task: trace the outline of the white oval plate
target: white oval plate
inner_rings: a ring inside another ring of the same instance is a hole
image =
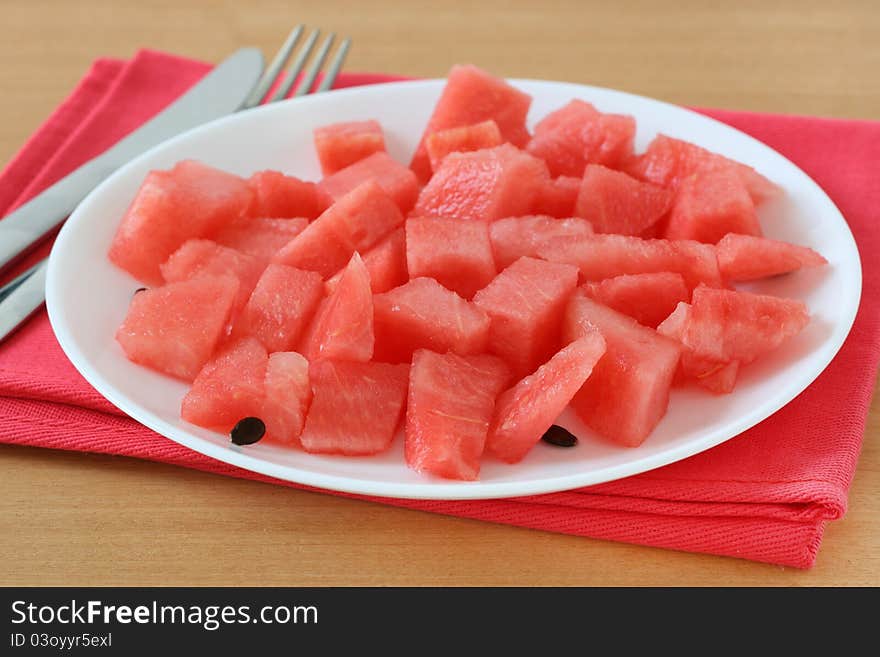
[[[243,176],[262,169],[276,169],[311,180],[320,177],[311,137],[313,127],[337,121],[376,118],[385,128],[390,153],[407,163],[445,81],[431,80],[359,87],[289,101],[226,117],[169,140],[123,167],[84,200],[63,227],[53,249],[48,270],[47,303],[50,319],[60,344],[76,368],[103,395],[124,412],[160,434],[205,455],[259,473],[307,485],[347,492],[409,498],[458,499],[492,498],[560,491],[641,473],[706,450],[750,428],[786,404],[813,381],[838,351],[851,327],[860,299],[861,271],[856,244],[840,212],[822,190],[795,165],[765,145],[721,123],[673,105],[613,90],[549,81],[515,80],[511,82],[534,97],[529,124],[575,97],[594,103],[600,110],[631,114],[638,120],[637,149],[642,150],[657,132],[684,138],[752,166],[782,186],[787,194],[759,209],[767,236],[814,247],[829,260],[829,267],[784,276],[752,286],[760,291],[805,300],[814,320],[801,335],[745,370],[733,394],[716,397],[696,389],[673,390],[668,414],[643,445],[633,450],[612,445],[591,433],[568,410],[559,421],[581,438],[578,447],[563,450],[541,443],[515,467],[485,458],[479,482],[454,482],[419,475],[405,467],[401,435],[390,452],[376,457],[349,458],[311,455],[301,451],[260,444],[244,448],[232,446],[227,437],[181,421],[178,410],[187,385],[128,362],[113,337],[139,283],[109,263],[106,254],[117,225],[147,172],[190,157]]]

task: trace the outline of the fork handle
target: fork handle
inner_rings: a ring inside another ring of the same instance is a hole
[[[0,271],[57,227],[74,209],[87,191],[95,187],[114,170],[98,158],[88,162],[0,220]]]

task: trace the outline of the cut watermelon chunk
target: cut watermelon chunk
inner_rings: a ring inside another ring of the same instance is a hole
[[[383,151],[373,154],[323,179],[318,185],[321,190],[337,201],[365,182],[373,179],[390,196],[405,215],[412,208],[419,193],[418,180],[411,170]]]
[[[571,405],[585,424],[600,434],[622,445],[633,447],[640,445],[648,436],[666,413],[671,385],[677,368],[681,350],[677,343],[638,323],[633,319],[592,300],[581,291],[577,291],[572,297],[566,312],[563,331],[564,338],[569,341],[580,338],[597,329],[606,341],[606,353],[598,362],[584,385],[575,396]]]
[[[682,352],[674,383],[682,383],[687,380],[692,380],[707,389],[717,394],[729,393],[734,387],[739,365],[737,361],[726,363],[720,362],[715,359],[702,357],[698,355],[686,345],[682,344]],[[683,343],[691,307],[690,303],[680,302],[675,309],[656,329],[659,333],[679,342]]]
[[[405,283],[409,280],[406,261],[406,251],[405,232],[403,226],[393,231],[370,249],[363,256],[363,261],[370,277],[371,291],[376,294],[388,291]],[[344,273],[344,268],[325,282],[328,294],[332,293]]]
[[[581,185],[581,179],[567,176],[560,176],[546,183],[542,188],[535,202],[532,212],[537,215],[547,215],[559,218],[567,218],[575,216],[575,204]]]
[[[492,119],[476,124],[442,130],[428,135],[425,144],[432,170],[436,171],[441,160],[447,155],[453,152],[469,152],[501,145],[504,141],[496,123]]]
[[[643,325],[655,328],[673,312],[679,302],[686,302],[690,300],[690,293],[681,274],[666,272],[641,274],[625,275],[585,284],[584,290],[590,297],[609,307],[633,318]]]
[[[234,276],[213,277],[205,276],[139,292],[133,297],[126,317],[116,334],[116,338],[129,360],[181,379],[192,380],[208,360],[225,331],[240,284]]]
[[[803,267],[815,267],[827,264],[827,260],[812,249],[784,242],[758,237],[735,234],[728,234],[717,243],[716,247],[720,271],[723,278],[728,281],[748,281],[795,271]]]
[[[754,203],[758,204],[764,200],[780,193],[779,187],[750,167],[685,141],[660,134],[653,140],[644,154],[630,163],[629,171],[637,177],[661,186],[677,189],[682,181],[695,173],[722,170],[733,168],[741,179]]]
[[[406,221],[406,247],[407,267],[410,277],[428,277],[436,279],[440,284],[467,299],[471,299],[476,292],[486,286],[494,277],[496,272],[487,223],[437,218],[413,218]]]
[[[723,363],[737,360],[744,366],[800,332],[809,322],[809,312],[801,301],[739,291],[699,287],[694,292],[690,310],[688,314],[682,341],[696,355]]]
[[[118,227],[108,254],[113,263],[148,285],[160,285],[163,280],[159,266],[187,240],[206,236],[242,215],[251,204],[253,193],[241,178],[194,161],[179,162],[171,171],[152,171],[146,178]]]
[[[545,166],[542,161],[520,151],[507,143],[499,147],[466,153],[453,153],[444,158],[438,169],[420,194],[412,215],[424,217],[439,216],[458,219],[491,221],[504,217],[526,215],[534,207],[536,200],[549,179]]]
[[[323,175],[327,176],[336,172],[375,153],[386,150],[382,126],[375,120],[334,123],[314,129],[314,142]]]
[[[549,114],[535,126],[535,132],[527,146],[528,152],[544,160],[553,176],[566,176],[581,177],[587,163],[598,163],[611,167],[617,167],[631,156],[635,131],[635,122],[633,117],[600,113],[589,103],[575,98],[561,108]]]
[[[441,354],[426,350],[418,350],[414,353],[410,376],[406,420],[405,454],[407,463],[414,470],[450,479],[473,480],[478,478],[480,462],[497,395],[509,383],[510,373],[504,362],[492,356],[460,356],[453,353]]]
[[[594,367],[606,350],[605,342],[598,330],[570,343],[534,372],[500,395],[498,399],[487,442],[487,448],[504,461],[514,463],[523,459],[553,424],[590,375]]]
[[[442,130],[475,124],[488,120],[494,120],[505,140],[518,147],[525,146],[529,138],[526,126],[526,117],[531,101],[531,97],[499,79],[476,67],[468,65],[452,67],[448,75],[446,84],[415,152],[410,166],[421,182],[425,182],[431,177],[431,168],[425,142],[428,136]]]
[[[277,171],[268,170],[254,173],[247,182],[254,193],[254,201],[249,210],[248,214],[253,217],[266,218],[303,218],[314,219],[330,206],[332,200],[313,183],[304,181],[292,176],[287,176]]]
[[[306,218],[281,219],[273,218],[258,218],[244,217],[229,224],[210,237],[217,243],[237,250],[242,253],[256,257],[262,262],[267,263],[276,253],[296,236],[305,229],[309,222]]]
[[[409,362],[415,350],[423,348],[442,353],[452,351],[461,355],[478,354],[485,351],[489,336],[489,318],[481,309],[442,286],[432,278],[413,278],[404,285],[385,293],[374,296],[375,360],[389,362]]]
[[[710,245],[692,241],[676,241],[655,239],[647,240],[632,236],[603,234],[574,239],[564,242],[557,241],[539,248],[540,257],[556,262],[564,262],[578,266],[583,281],[599,281],[624,274],[636,274],[662,272],[674,272],[682,275],[690,290],[700,284],[719,288],[722,284],[714,248]]]
[[[181,404],[181,418],[193,424],[228,433],[238,421],[247,417],[262,417],[268,356],[266,350],[256,339],[246,337],[240,340],[227,344],[201,369]]]
[[[369,275],[359,253],[354,253],[342,276],[331,295],[322,301],[303,341],[303,354],[312,362],[321,358],[360,361],[366,362],[372,358],[374,345],[373,318],[373,301]]]
[[[266,440],[287,444],[299,444],[299,438],[305,422],[306,413],[311,402],[312,394],[309,379],[309,362],[297,352],[277,352],[269,355],[265,377],[265,395],[260,416],[266,426]]]
[[[366,363],[324,360],[310,364],[309,371],[313,398],[300,439],[303,448],[308,452],[353,455],[371,455],[387,450],[392,443],[402,416],[406,401],[409,366],[370,362]]]
[[[233,335],[240,336],[250,335],[260,340],[269,352],[290,351],[297,345],[303,331],[309,322],[323,296],[324,286],[320,276],[316,273],[281,265],[274,264],[268,266],[260,278],[249,300],[234,324]]]
[[[532,372],[558,349],[560,340],[560,322],[568,299],[577,284],[578,275],[575,267],[526,257],[522,257],[504,270],[486,287],[475,294],[474,303],[491,317],[489,351],[503,358],[510,366],[515,375],[520,376]]]
[[[503,270],[522,256],[538,257],[543,247],[551,248],[556,243],[563,244],[571,240],[577,241],[593,234],[592,228],[588,221],[579,218],[557,219],[547,216],[525,216],[500,219],[490,224],[490,235],[495,261],[498,268]]]
[[[657,223],[668,211],[672,202],[672,194],[667,190],[652,184],[639,181],[622,172],[612,170],[599,165],[587,165],[575,205],[575,215],[588,219],[597,233],[615,233],[627,235],[640,235]]]
[[[758,236],[762,234],[754,204],[740,178],[732,168],[692,174],[680,183],[664,234],[669,239],[688,239],[713,244],[729,233],[734,233]]]
[[[355,251],[362,252],[366,250],[394,228],[402,224],[404,219],[398,207],[375,181],[367,181],[339,200],[275,255],[274,262],[320,273],[322,277],[330,277],[345,266]]]
[[[171,283],[190,279],[200,276],[212,276],[233,275],[239,280],[239,287],[232,313],[237,313],[246,303],[265,267],[265,263],[254,257],[242,253],[209,240],[199,239],[187,241],[160,266],[160,270],[166,282]]]

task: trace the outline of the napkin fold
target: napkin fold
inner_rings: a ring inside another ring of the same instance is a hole
[[[880,304],[875,303],[880,270],[873,260],[865,258],[863,302],[850,335],[837,357],[812,385],[779,412],[743,434],[699,455],[643,474],[595,486],[551,494],[487,501],[420,501],[347,495],[402,507],[595,538],[736,557],[803,568],[814,564],[826,523],[845,514],[848,490],[858,458],[880,357]],[[112,454],[148,459],[220,474],[306,488],[246,471],[203,456],[160,436],[125,416],[96,392],[75,370],[59,347],[43,310],[0,347],[0,443]],[[143,49],[130,60],[98,59],[66,100],[50,116],[0,174],[0,215],[8,212],[80,164],[95,156],[167,105],[209,70],[208,64]],[[863,255],[880,249],[880,179],[876,175],[880,152],[880,123],[712,110],[700,110],[765,142],[795,162],[823,187],[845,215]],[[336,88],[403,79],[388,75],[342,74]],[[28,261],[46,254],[46,245]]]

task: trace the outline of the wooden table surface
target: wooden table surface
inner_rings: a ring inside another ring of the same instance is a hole
[[[741,2],[450,2],[335,1],[189,1],[7,0],[1,3],[4,27],[0,47],[0,163],[7,162],[98,55],[128,57],[141,45],[215,62],[240,45],[256,45],[271,54],[294,22],[326,26],[355,39],[347,69],[441,77],[453,62],[470,61],[501,75],[559,79],[613,87],[683,104],[880,120],[880,16],[875,1]],[[0,584],[160,585],[880,585],[880,406],[874,403],[846,517],[829,525],[816,566],[810,571],[592,540],[432,515],[194,472],[130,459],[8,447],[0,449]]]

